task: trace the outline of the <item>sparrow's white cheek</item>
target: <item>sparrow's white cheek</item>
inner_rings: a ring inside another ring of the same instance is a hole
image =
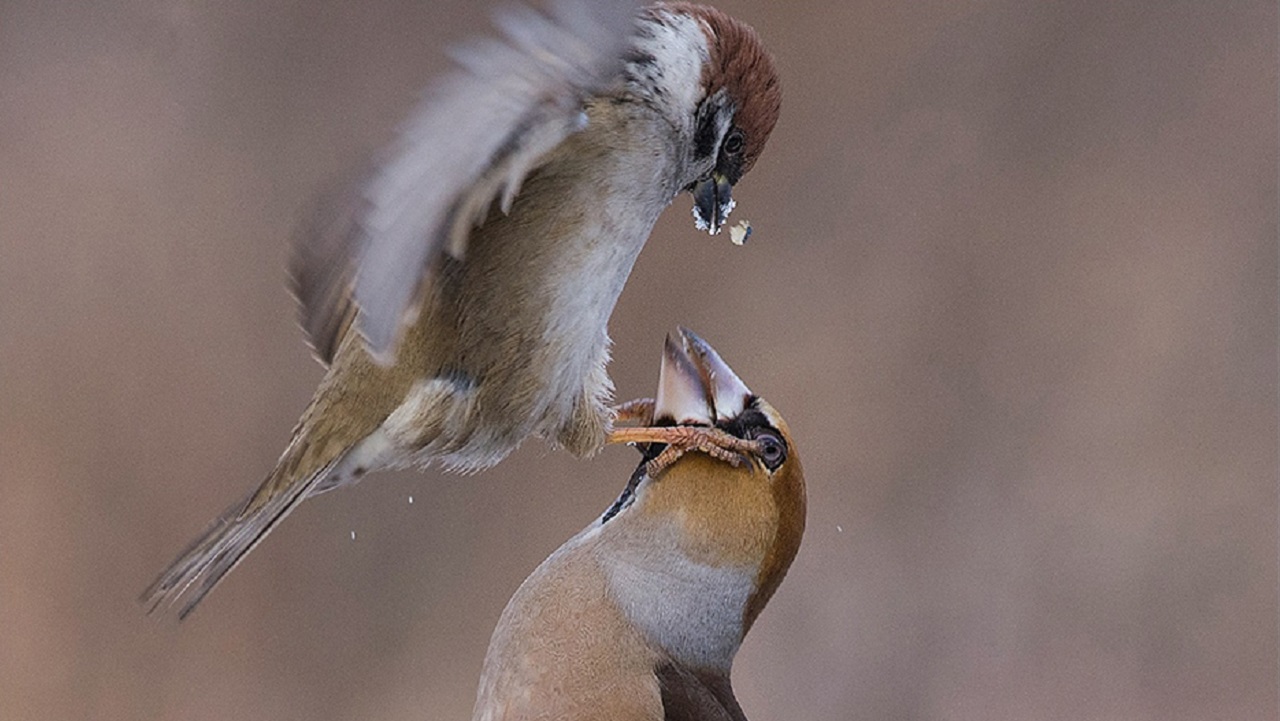
[[[656,62],[643,63],[631,62],[627,64],[627,73],[633,80],[633,89],[656,100],[654,88],[660,89],[666,105],[684,112],[697,107],[706,93],[702,83],[703,67],[709,58],[706,36],[700,21],[683,14],[666,13],[665,22],[652,22],[645,24],[650,33],[637,36],[635,44],[640,56],[650,55]]]

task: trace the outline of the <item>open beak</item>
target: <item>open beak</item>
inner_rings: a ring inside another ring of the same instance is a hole
[[[688,329],[680,328],[676,337],[667,335],[659,379],[659,387],[654,408],[654,421],[669,421],[679,425],[700,425],[711,426],[740,416],[753,394],[709,344]]]
[[[717,234],[724,225],[735,204],[732,198],[732,184],[726,174],[715,171],[711,176],[695,183],[692,192],[694,200],[693,212],[697,229],[706,231],[712,235]]]

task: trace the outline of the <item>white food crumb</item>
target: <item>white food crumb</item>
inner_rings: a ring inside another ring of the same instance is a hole
[[[730,228],[730,239],[732,243],[739,246],[744,245],[746,241],[751,235],[752,229],[749,221],[744,219]]]
[[[352,530],[350,533],[351,540],[355,541],[356,537],[356,531]]]

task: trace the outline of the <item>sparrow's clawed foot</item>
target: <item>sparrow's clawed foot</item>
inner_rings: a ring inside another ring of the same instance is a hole
[[[667,446],[646,464],[645,472],[650,477],[656,477],[687,452],[699,451],[737,467],[744,461],[740,454],[757,452],[758,443],[737,438],[719,429],[692,425],[670,426],[653,426],[656,401],[650,398],[639,398],[618,405],[613,408],[615,423],[635,422],[641,425],[633,427],[614,428],[607,437],[607,444],[662,444]]]
[[[744,454],[759,455],[761,451],[761,442],[738,438],[718,428],[698,426],[664,426],[660,427],[640,427],[615,429],[608,437],[607,443],[658,443],[667,445],[659,454],[647,462],[645,472],[651,478],[655,478],[689,451],[698,451],[737,467],[744,463]]]
[[[761,456],[763,444],[757,440],[738,437],[719,427],[739,415],[753,397],[750,391],[708,344],[691,331],[681,328],[675,337],[667,337],[656,400],[642,399],[622,404],[615,409],[617,420],[636,420],[644,426],[616,428],[607,437],[607,443],[659,443],[667,446],[649,461],[645,470],[650,477],[655,477],[689,451],[698,451],[737,467],[747,461],[743,456]]]

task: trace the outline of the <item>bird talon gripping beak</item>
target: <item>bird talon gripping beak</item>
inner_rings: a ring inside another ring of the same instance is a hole
[[[705,230],[712,235],[716,235],[726,222],[735,205],[732,195],[732,184],[725,174],[717,172],[697,182],[692,191],[694,202],[693,212],[696,229]]]
[[[698,451],[736,467],[748,461],[744,456],[760,454],[759,444],[755,441],[736,437],[716,426],[717,422],[729,421],[741,414],[752,397],[752,393],[710,345],[689,330],[681,328],[677,337],[667,336],[660,370],[658,394],[652,405],[651,418],[658,426],[615,429],[609,436],[610,443],[662,443],[668,447],[649,462],[648,475],[653,478],[688,451]]]

